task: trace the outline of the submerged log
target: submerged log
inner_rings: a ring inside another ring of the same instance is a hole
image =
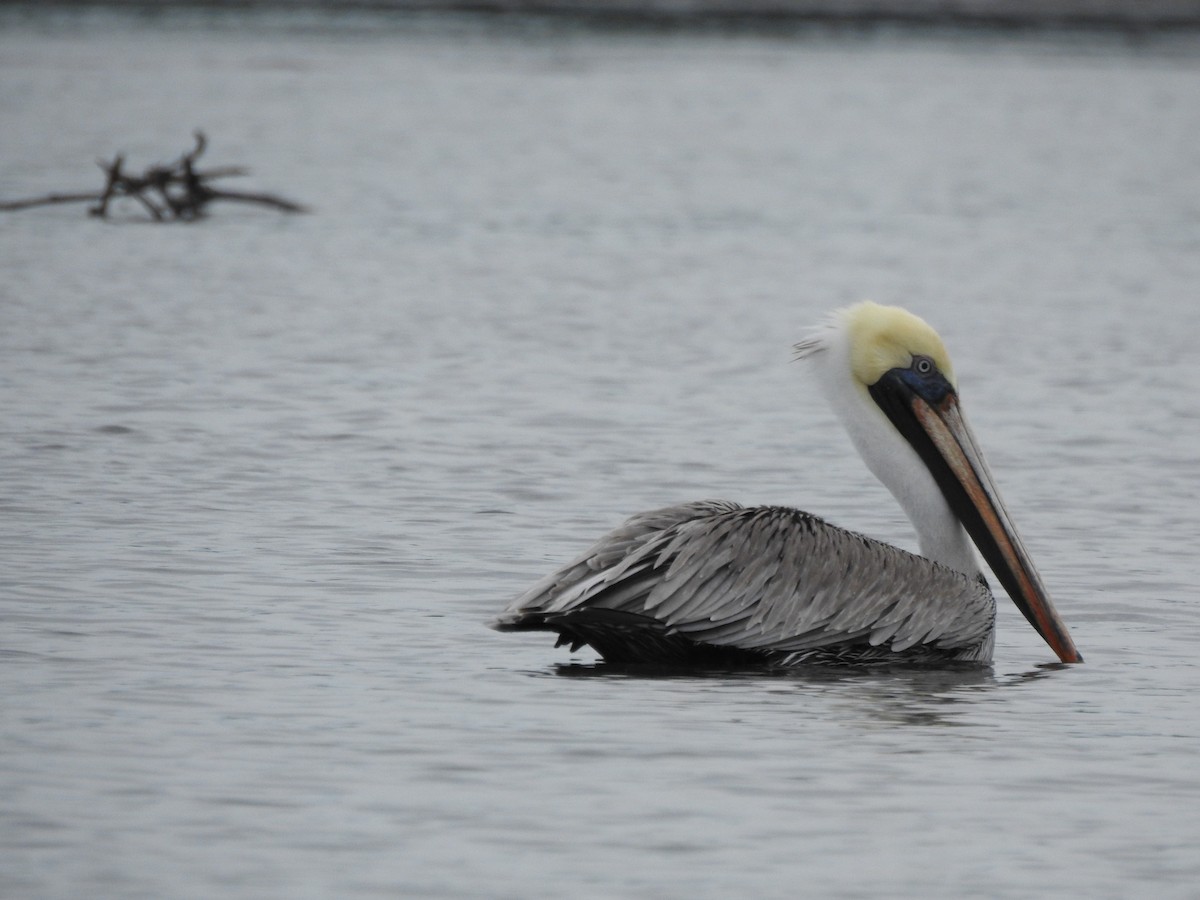
[[[211,183],[218,179],[247,174],[242,167],[227,167],[200,171],[195,164],[207,147],[207,138],[199,129],[194,134],[195,146],[172,164],[151,166],[138,176],[124,171],[125,157],[120,153],[110,161],[97,161],[107,180],[101,193],[54,193],[39,197],[0,203],[0,211],[16,211],[42,205],[91,201],[88,214],[106,219],[113,201],[122,198],[130,198],[138,202],[155,221],[194,221],[205,217],[209,203],[220,200],[256,204],[291,213],[306,212],[305,206],[269,193],[244,192],[217,188]]]

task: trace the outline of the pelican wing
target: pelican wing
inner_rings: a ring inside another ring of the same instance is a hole
[[[673,661],[700,657],[763,659],[786,662],[839,658],[895,658],[896,654],[935,659],[987,659],[995,613],[994,601],[985,584],[892,546],[840,529],[802,511],[777,507],[747,508],[723,501],[703,501],[637,515],[516,600],[495,625],[502,630],[547,629],[575,644],[588,643],[612,661]]]

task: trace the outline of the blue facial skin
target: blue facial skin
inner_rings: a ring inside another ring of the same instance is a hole
[[[897,382],[907,388],[910,392],[919,396],[931,406],[937,408],[950,396],[955,394],[954,388],[928,357],[916,356],[909,367],[892,369],[881,378],[879,384],[890,380],[895,387]]]

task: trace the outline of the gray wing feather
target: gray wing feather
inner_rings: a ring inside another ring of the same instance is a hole
[[[702,501],[636,515],[513,602],[496,625],[501,628],[568,626],[585,635],[589,610],[608,610],[648,624],[657,634],[678,635],[696,643],[779,656],[853,644],[883,648],[895,654],[931,648],[974,660],[990,650],[995,611],[993,597],[983,583],[894,547],[836,527],[800,511],[776,507],[746,508],[724,501]]]

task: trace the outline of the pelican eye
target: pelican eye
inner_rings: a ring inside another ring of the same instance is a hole
[[[916,356],[913,361],[912,368],[918,375],[926,376],[931,374],[936,371],[936,366],[930,358],[923,356]]]

